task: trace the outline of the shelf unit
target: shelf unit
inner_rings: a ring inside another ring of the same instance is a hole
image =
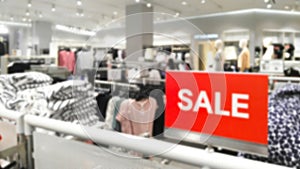
[[[273,43],[282,43],[280,44],[290,43],[294,44],[295,48],[295,51],[294,58],[300,58],[300,31],[294,30],[286,30],[268,29],[264,29],[263,32],[263,38],[271,38]]]

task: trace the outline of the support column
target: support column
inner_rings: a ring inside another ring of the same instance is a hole
[[[153,7],[147,7],[146,4],[140,3],[139,4],[135,4],[127,6],[126,9],[126,49],[127,61],[137,61],[140,57],[144,57],[143,50],[147,47],[152,47],[153,45]]]
[[[43,21],[37,21],[33,23],[33,49],[35,54],[40,55],[42,52],[42,50],[49,50],[50,48],[50,44],[53,32],[52,29],[52,23]]]

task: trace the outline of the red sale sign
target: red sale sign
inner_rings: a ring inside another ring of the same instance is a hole
[[[167,99],[166,112],[166,127],[169,128],[185,130],[200,133],[236,140],[266,145],[268,144],[268,78],[266,75],[252,74],[217,73],[199,72],[180,72],[173,71],[167,72],[166,81],[166,95]]]

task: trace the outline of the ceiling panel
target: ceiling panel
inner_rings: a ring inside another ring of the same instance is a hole
[[[79,7],[76,4],[77,0],[31,0],[32,4],[31,8],[27,7],[28,0],[4,0],[0,0],[0,20],[10,20],[12,16],[15,21],[21,21],[25,18],[33,20],[43,20],[52,22],[56,24],[61,24],[73,26],[93,29],[112,21],[114,19],[125,16],[125,9],[126,5],[137,3],[133,0],[82,0],[83,5]],[[152,3],[154,7],[154,11],[158,13],[166,13],[170,15],[157,15],[156,20],[162,20],[169,19],[179,11],[181,17],[195,16],[212,13],[253,8],[266,8],[266,5],[263,0],[204,0],[207,2],[202,4],[202,0],[140,0],[140,3]],[[276,0],[276,4],[271,9],[290,10],[294,8],[298,10],[300,0]],[[82,9],[84,13],[84,17],[76,16],[77,7],[78,8]],[[51,12],[52,4],[55,4],[56,10],[55,12]],[[25,15],[27,8],[30,12],[30,16]],[[186,5],[182,5],[182,1],[186,1]],[[40,13],[42,13],[43,18],[39,18]],[[288,5],[288,9],[284,8]],[[116,15],[113,14],[117,11]]]

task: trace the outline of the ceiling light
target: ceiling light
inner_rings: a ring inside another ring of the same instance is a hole
[[[39,14],[39,18],[42,18],[43,16],[41,11]]]
[[[29,16],[30,14],[29,10],[26,10],[26,16]]]
[[[57,25],[54,27],[58,30],[67,32],[81,35],[92,36],[96,35],[96,32],[88,30],[78,28],[72,27],[61,25]]]
[[[0,34],[8,34],[9,32],[8,28],[6,26],[2,25],[0,25]]]
[[[271,1],[269,0],[264,0],[265,3],[269,3]]]
[[[269,9],[272,8],[272,4],[268,3],[270,4],[267,4],[267,8]]]
[[[29,0],[27,6],[29,8],[33,7],[32,6],[32,4],[31,0]]]
[[[290,8],[290,7],[286,5],[284,8],[284,9],[289,10]]]
[[[81,6],[82,5],[82,1],[81,0],[77,0],[77,6]]]
[[[151,3],[147,3],[146,7],[147,6],[149,8],[153,5]]]
[[[182,4],[183,5],[187,5],[187,2],[186,1],[182,1],[181,5]]]
[[[12,22],[14,19],[14,17],[11,16],[10,19]]]
[[[177,11],[174,16],[175,17],[179,17],[180,15],[179,11],[178,13]]]
[[[12,22],[4,21],[0,21],[0,26],[1,24],[4,25],[18,26],[25,27],[31,27],[32,25],[27,23],[17,22]]]
[[[0,2],[4,2],[6,0],[1,0]]]
[[[27,19],[25,17],[21,20],[24,22],[26,22]]]
[[[206,0],[202,0],[201,2],[202,4],[206,3]]]
[[[136,3],[139,3],[141,1],[139,0],[135,0]]]
[[[56,11],[55,5],[53,4],[52,3],[52,7],[51,11],[54,12]]]
[[[118,15],[118,13],[119,12],[115,11],[114,10],[113,15]]]
[[[31,22],[33,20],[29,19],[28,18],[28,22]]]
[[[77,9],[76,14],[76,16],[80,16],[83,17],[84,15],[83,9]]]

